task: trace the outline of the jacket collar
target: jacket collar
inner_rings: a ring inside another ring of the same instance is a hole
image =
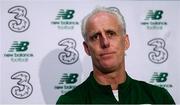
[[[90,74],[89,79],[92,85],[95,90],[100,91],[103,93],[108,94],[112,94],[112,89],[110,85],[103,85],[98,83],[95,79],[93,75],[93,70]],[[118,85],[118,91],[121,93],[123,93],[127,91],[128,90],[129,90],[130,85],[133,79],[131,77],[130,78],[126,72],[126,78],[125,82],[122,83]]]

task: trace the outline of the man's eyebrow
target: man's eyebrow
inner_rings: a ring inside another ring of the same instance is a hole
[[[90,33],[90,36],[92,36],[102,33],[98,31],[96,32],[94,32]]]
[[[116,33],[118,32],[114,29],[109,29],[105,30],[106,33],[110,33],[111,32]]]
[[[108,29],[106,30],[104,31],[106,32],[117,32],[113,29]]]

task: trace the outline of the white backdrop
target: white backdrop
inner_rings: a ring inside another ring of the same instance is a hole
[[[127,25],[127,32],[129,35],[131,45],[126,54],[126,70],[130,76],[136,79],[145,81],[149,83],[163,87],[167,89],[173,97],[176,103],[180,103],[179,97],[180,97],[179,85],[180,65],[179,66],[180,58],[180,1],[131,1],[120,1],[116,0],[112,2],[111,0],[83,0],[85,1],[77,0],[30,0],[32,1],[24,0],[4,0],[0,2],[1,15],[0,18],[0,50],[1,54],[0,63],[0,104],[54,104],[57,100],[59,96],[72,89],[86,79],[92,69],[91,64],[91,60],[84,52],[82,44],[83,39],[81,35],[80,27],[82,18],[94,8],[97,6],[107,6],[121,11],[125,18]]]

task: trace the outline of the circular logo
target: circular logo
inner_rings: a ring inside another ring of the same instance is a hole
[[[157,38],[150,40],[148,43],[149,46],[153,46],[153,48],[154,46],[153,51],[150,52],[148,56],[151,62],[158,64],[164,63],[168,58],[168,52],[165,48],[165,44],[166,44],[164,40],[160,38]]]
[[[116,7],[109,7],[109,9],[119,14],[120,14],[120,10]]]
[[[79,54],[77,50],[76,49],[76,41],[74,39],[70,38],[67,38],[62,40],[57,44],[60,46],[65,46],[65,48],[59,53],[58,57],[61,63],[62,62],[64,64],[74,64],[77,60],[78,62],[79,56]]]
[[[18,72],[12,75],[11,78],[12,79],[19,80],[17,83],[17,85],[12,87],[11,92],[12,95],[16,98],[20,99],[24,99],[28,97],[32,94],[33,88],[33,87],[29,81],[30,81],[30,75],[29,73],[24,71],[19,71],[21,72]]]
[[[10,20],[8,24],[9,27],[12,31],[17,32],[22,32],[26,31],[29,27],[30,26],[30,22],[28,18],[26,17],[27,13],[27,11],[25,7],[21,6],[15,6],[11,8],[8,10],[8,13],[12,14],[16,14],[14,17],[14,19]]]

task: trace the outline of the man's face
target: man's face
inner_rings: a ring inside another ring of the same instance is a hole
[[[129,45],[129,40],[127,35],[122,35],[122,28],[118,22],[117,17],[114,16],[114,15],[103,12],[100,12],[90,17],[87,23],[86,28],[87,37],[85,42],[84,43],[84,47],[87,54],[91,56],[92,60],[93,66],[102,72],[106,73],[111,72],[112,72],[117,69],[122,67],[124,64],[124,60],[125,50],[128,49]]]

